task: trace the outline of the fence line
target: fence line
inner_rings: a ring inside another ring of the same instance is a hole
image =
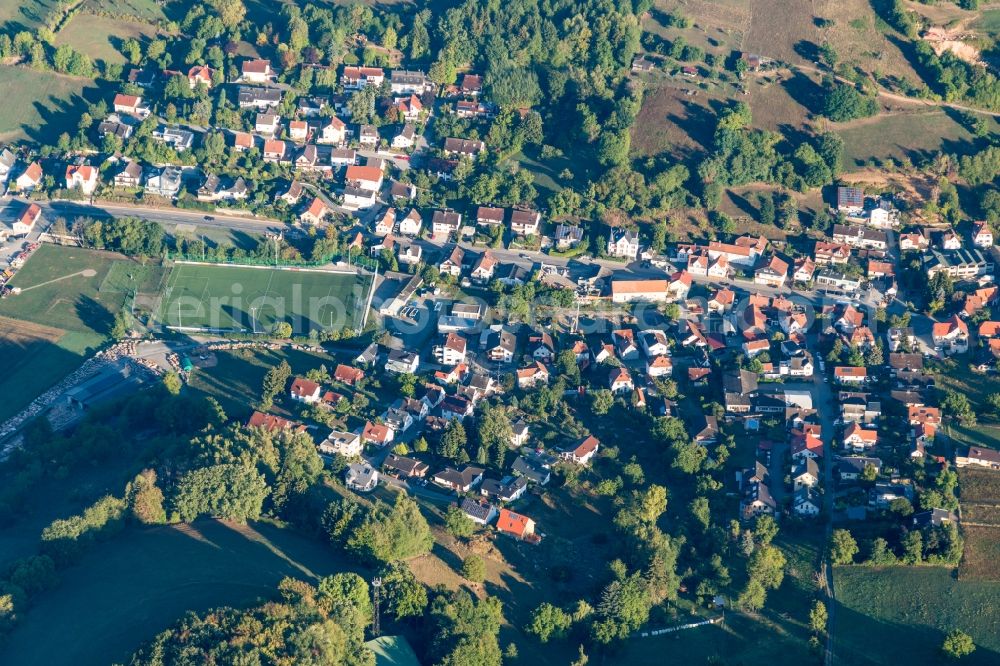
[[[717,617],[708,619],[703,621],[667,628],[642,632],[638,635],[641,637],[653,637],[666,634],[713,624],[717,624],[723,620],[724,616]]]

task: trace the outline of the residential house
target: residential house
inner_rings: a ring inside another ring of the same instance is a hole
[[[944,322],[934,323],[932,327],[932,339],[936,349],[940,349],[945,355],[965,353],[968,349],[969,333],[967,324],[957,315],[953,315],[950,319]]]
[[[370,443],[380,446],[385,446],[394,440],[395,432],[388,424],[378,423],[366,422],[361,435],[363,442]]]
[[[838,457],[835,462],[838,478],[842,481],[855,481],[862,477],[866,468],[871,468],[876,477],[881,473],[882,461],[876,457],[852,456]]]
[[[189,86],[193,90],[203,85],[206,89],[211,87],[213,82],[213,71],[208,65],[194,65],[189,70],[187,75]]]
[[[251,59],[243,62],[241,66],[241,75],[240,80],[247,83],[267,83],[274,79],[276,74],[272,68],[269,60],[263,59]]]
[[[499,514],[496,527],[497,531],[519,540],[537,543],[540,539],[535,532],[536,527],[534,520],[528,517],[503,508]]]
[[[399,233],[403,235],[415,237],[419,235],[422,228],[422,219],[419,213],[416,209],[411,209],[407,214],[399,223]]]
[[[436,236],[443,237],[447,237],[457,233],[461,227],[462,215],[448,208],[443,210],[435,210],[432,219],[432,233]]]
[[[398,374],[415,374],[419,366],[419,357],[416,353],[404,350],[390,350],[385,367],[386,371]]]
[[[467,342],[465,338],[454,332],[449,332],[446,336],[444,343],[434,348],[435,357],[439,364],[449,366],[454,366],[463,363],[466,357]]]
[[[360,434],[356,433],[336,430],[332,430],[326,438],[318,446],[320,453],[328,455],[338,455],[347,458],[355,458],[360,456],[363,449],[363,444]]]
[[[160,126],[151,133],[152,138],[172,147],[179,153],[181,153],[192,148],[194,143],[194,133],[187,130],[174,127]]]
[[[812,281],[816,268],[816,262],[812,259],[808,257],[802,257],[795,260],[793,267],[793,272],[792,276],[793,282],[802,283],[807,283]]]
[[[429,466],[425,463],[415,459],[394,454],[390,452],[383,463],[383,471],[398,478],[414,478],[419,479],[424,477],[429,471]]]
[[[1000,469],[1000,451],[975,446],[971,446],[964,450],[960,453],[956,453],[955,460],[956,467],[978,466],[993,469]]]
[[[981,248],[991,248],[994,244],[994,236],[988,223],[984,221],[978,221],[973,224],[971,239],[974,246]]]
[[[538,361],[534,361],[531,365],[517,370],[516,375],[517,383],[519,388],[524,389],[534,388],[541,384],[547,384],[549,379],[549,371],[543,364]]]
[[[142,185],[143,173],[143,167],[137,161],[130,161],[126,162],[123,168],[115,174],[113,182],[115,187],[126,188],[137,188]]]
[[[393,95],[410,94],[421,94],[430,89],[433,85],[424,72],[419,71],[395,70],[390,73],[390,81],[391,91]]]
[[[587,465],[596,454],[600,446],[600,441],[591,434],[577,441],[573,446],[562,451],[560,456],[564,459],[579,465]]]
[[[377,128],[372,125],[364,124],[359,127],[358,136],[358,142],[363,146],[373,147],[377,146],[381,138]]]
[[[577,246],[583,239],[583,231],[581,227],[574,225],[569,225],[560,223],[557,227],[555,233],[555,240],[556,248],[560,250],[566,250]]]
[[[880,250],[886,250],[888,246],[886,232],[876,230],[861,226],[835,224],[832,235],[834,243],[842,243],[857,248]]]
[[[756,270],[754,280],[755,284],[779,288],[783,287],[787,278],[788,270],[789,266],[787,262],[774,255],[767,264],[761,267]]]
[[[460,506],[461,511],[471,520],[475,523],[482,526],[488,525],[496,518],[498,513],[496,506],[487,501],[481,501],[466,497],[463,500]]]
[[[368,463],[353,463],[347,466],[345,473],[345,485],[350,489],[360,492],[369,492],[375,489],[378,484],[379,475],[377,470]]]
[[[151,111],[141,96],[122,94],[117,94],[113,101],[113,112],[120,114],[125,114],[143,119],[150,115]]]
[[[858,216],[864,211],[864,196],[861,189],[854,187],[846,187],[842,186],[837,188],[837,208],[838,212],[842,212],[849,216]]]
[[[279,163],[286,162],[286,145],[284,141],[271,139],[264,142],[263,155],[264,162],[274,162]]]
[[[300,214],[299,218],[303,223],[315,225],[321,224],[327,217],[331,211],[329,207],[323,200],[318,197],[314,197],[308,208]]]
[[[496,225],[503,225],[505,216],[505,209],[501,208],[479,206],[477,210],[477,225],[489,226]]]
[[[406,123],[397,135],[392,138],[392,148],[399,150],[404,150],[414,147],[416,140],[416,129],[414,125]]]
[[[438,265],[439,272],[450,275],[457,278],[461,275],[463,268],[464,252],[457,244],[448,255]]]
[[[27,205],[13,222],[11,232],[14,237],[26,236],[32,232],[41,215],[41,209],[36,203],[31,203]]]
[[[288,128],[288,137],[292,142],[303,143],[308,139],[309,133],[309,126],[307,122],[303,120],[290,120]]]
[[[383,69],[378,67],[354,66],[346,66],[341,76],[341,82],[346,90],[359,90],[369,85],[377,87],[381,85],[385,78]]]
[[[464,467],[461,471],[448,467],[432,476],[431,481],[437,485],[458,493],[463,493],[468,492],[482,481],[483,477],[484,469],[469,465]]]
[[[793,468],[791,474],[794,490],[797,491],[801,488],[806,487],[812,488],[818,485],[821,479],[819,467],[815,458],[805,458],[796,464]]]
[[[322,393],[321,386],[317,383],[301,377],[296,377],[293,381],[290,390],[290,397],[294,400],[308,404],[314,404],[320,401]]]
[[[850,448],[856,451],[861,451],[873,448],[877,445],[878,439],[878,431],[864,428],[860,423],[851,423],[845,430],[843,435],[842,442],[845,448]]]
[[[540,227],[541,215],[538,211],[520,208],[515,208],[511,214],[510,222],[512,234],[528,236],[537,235]]]
[[[443,146],[443,150],[446,155],[449,155],[474,159],[485,150],[485,143],[479,140],[474,140],[454,138],[446,138]]]
[[[549,363],[555,360],[555,345],[551,335],[545,331],[529,336],[528,341],[528,353],[535,359],[547,363]]]
[[[639,252],[639,240],[638,235],[635,231],[625,228],[611,228],[607,245],[607,253],[609,256],[629,259],[633,261],[637,259]]]
[[[490,361],[508,363],[512,361],[516,350],[516,337],[514,333],[504,328],[500,325],[494,325],[484,332],[486,354]]]
[[[486,249],[478,258],[472,269],[470,275],[471,279],[481,282],[487,282],[492,279],[498,262],[492,252]]]
[[[460,93],[467,96],[476,97],[481,93],[483,84],[482,76],[474,74],[464,74],[461,79],[460,86]]]
[[[328,145],[338,145],[343,144],[346,140],[346,124],[335,115],[323,121],[320,125],[316,139],[316,143]]]
[[[507,476],[500,480],[492,479],[485,479],[480,486],[480,493],[488,499],[505,503],[510,503],[518,500],[527,492],[528,482],[525,477],[514,475],[515,476]]]
[[[144,188],[146,193],[166,198],[173,198],[177,196],[180,190],[182,182],[182,172],[180,168],[171,166],[166,166],[153,171],[146,179]]]
[[[516,475],[523,478],[532,483],[542,486],[546,485],[551,479],[551,465],[544,462],[536,456],[532,455],[528,456],[520,455],[515,460],[512,465],[512,472]]]
[[[280,105],[282,100],[282,90],[275,88],[265,88],[246,86],[240,86],[238,89],[238,105],[239,109],[255,108],[259,110],[263,110],[269,108],[274,108]]]
[[[846,264],[849,260],[851,256],[851,246],[845,243],[834,243],[823,241],[815,242],[813,258],[816,265],[837,265]]]
[[[793,495],[792,510],[797,516],[806,517],[813,517],[818,515],[821,509],[820,505],[820,501],[817,494],[813,488],[808,486],[803,486],[796,490]]]
[[[611,281],[612,303],[651,302],[666,302],[669,298],[669,282],[665,280],[616,280]]]
[[[99,173],[97,168],[89,165],[71,165],[66,167],[65,178],[66,189],[78,189],[85,195],[89,196],[93,194],[99,182],[98,177]]]

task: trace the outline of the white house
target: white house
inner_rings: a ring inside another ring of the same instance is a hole
[[[638,257],[639,249],[639,240],[638,236],[634,231],[623,228],[611,228],[607,246],[607,252],[609,256],[624,258],[634,260]]]
[[[293,382],[290,389],[290,396],[293,400],[310,404],[314,404],[320,401],[322,394],[321,386],[317,383],[297,376]]]
[[[96,188],[98,183],[98,168],[88,165],[71,165],[66,168],[65,178],[67,189],[72,189],[79,188],[82,193],[86,195],[92,195]]]
[[[321,453],[329,455],[339,455],[348,458],[354,458],[360,456],[363,449],[363,445],[360,433],[332,430],[324,441],[319,444],[318,448]]]

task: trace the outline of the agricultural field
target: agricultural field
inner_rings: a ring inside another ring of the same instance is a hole
[[[276,584],[287,575],[314,583],[318,577],[357,568],[351,561],[328,546],[267,523],[240,525],[205,519],[196,523],[132,530],[90,549],[56,588],[39,597],[4,643],[5,666],[43,664],[84,666],[126,662],[131,652],[189,611],[202,611],[221,605],[248,606],[273,595]]]
[[[959,470],[959,477],[960,499],[962,503],[977,503],[1000,504],[1000,476],[994,471],[983,469],[977,469],[972,466]]]
[[[962,559],[959,566],[958,573],[958,579],[974,581],[983,580],[1000,582],[1000,526],[989,527],[962,525],[962,533],[965,541]],[[963,519],[965,513],[963,508]]]
[[[353,273],[341,273],[311,269],[283,269],[201,264],[175,264],[158,312],[158,321],[162,325],[187,329],[204,329],[251,332],[270,330],[277,322],[288,322],[296,335],[307,335],[310,331],[361,325],[371,280]]]
[[[4,93],[0,101],[0,141],[5,142],[20,140],[51,140],[64,132],[75,132],[80,116],[89,102],[95,102],[104,94],[93,81],[19,66],[0,66],[0,88]]]
[[[938,567],[893,567],[877,569],[866,567],[837,567],[834,578],[838,602],[835,659],[837,664],[870,666],[904,664],[912,666],[928,666],[941,663],[940,647],[946,633],[952,629],[959,628],[971,635],[978,648],[973,654],[963,659],[963,663],[973,666],[995,664],[1000,658],[1000,608],[996,603],[1000,590],[1000,583],[955,580],[952,570]]]
[[[863,165],[871,158],[882,160],[889,158],[915,160],[923,155],[938,151],[959,154],[969,153],[982,149],[986,144],[986,139],[977,138],[953,117],[953,113],[938,109],[928,109],[918,111],[876,117],[856,121],[837,127],[836,131],[844,140],[843,167],[849,170]],[[993,133],[1000,129],[992,119],[990,125]]]
[[[132,38],[144,42],[156,34],[156,29],[149,24],[109,18],[81,12],[76,14],[56,35],[56,45],[68,45],[94,59],[112,63],[125,63],[126,59],[118,49],[125,39]]]

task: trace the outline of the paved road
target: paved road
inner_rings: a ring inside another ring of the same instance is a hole
[[[71,218],[79,216],[84,216],[100,218],[130,216],[157,222],[165,225],[174,224],[191,224],[203,227],[211,227],[258,233],[263,233],[267,231],[278,232],[289,228],[283,222],[271,219],[164,208],[158,208],[112,204],[90,204],[86,202],[68,201],[38,202],[42,210],[42,218],[49,223],[57,217]],[[0,209],[0,220],[12,220],[21,212],[26,204],[25,200],[7,199]]]

